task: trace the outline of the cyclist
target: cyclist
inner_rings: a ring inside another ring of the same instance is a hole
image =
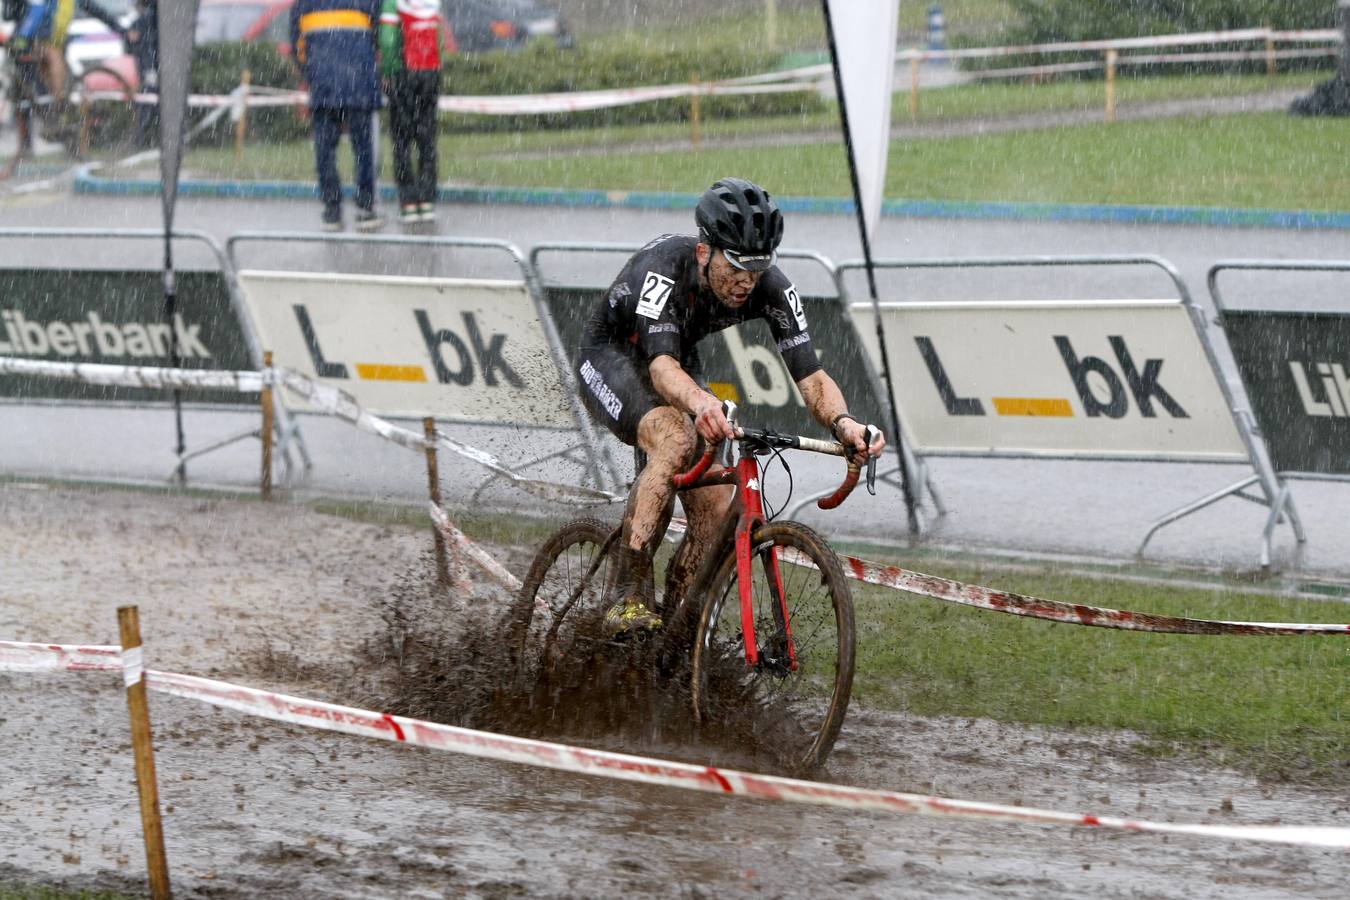
[[[4,7],[5,17],[17,22],[10,40],[9,53],[17,59],[35,57],[41,68],[44,79],[56,103],[64,101],[68,79],[68,67],[65,60],[65,48],[69,26],[77,10],[100,21],[117,34],[123,34],[123,30],[116,18],[105,10],[94,0],[7,0]]]
[[[775,265],[784,221],[773,197],[752,181],[724,177],[704,192],[694,213],[699,236],[664,234],[644,246],[629,260],[586,324],[576,364],[584,404],[616,437],[646,453],[647,465],[632,486],[623,522],[621,545],[615,549],[615,604],[606,615],[607,630],[616,635],[660,628],[660,618],[647,606],[643,593],[654,553],[668,524],[674,501],[673,476],[688,468],[699,443],[735,437],[720,402],[705,382],[696,346],[704,336],[755,318],[766,319],[781,355],[813,417],[846,445],[875,456],[886,446],[882,436],[869,448],[865,441],[866,425],[853,418],[835,381],[822,368],[813,348],[803,307],[795,287]],[[703,488],[682,495],[690,529],[676,578],[689,578],[695,571],[733,494],[729,486]]]

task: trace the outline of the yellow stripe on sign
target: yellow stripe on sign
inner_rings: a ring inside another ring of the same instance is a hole
[[[1072,417],[1074,413],[1068,399],[1059,398],[994,397],[993,402],[999,416],[1066,417]]]
[[[709,386],[713,394],[720,400],[741,403],[741,398],[737,388],[733,383],[709,382]]]
[[[367,30],[371,28],[371,19],[369,15],[356,10],[329,10],[306,13],[300,17],[299,30],[303,34],[318,30],[352,29]]]
[[[381,364],[357,363],[356,367],[359,377],[363,380],[418,382],[424,383],[428,380],[425,371],[421,366]]]

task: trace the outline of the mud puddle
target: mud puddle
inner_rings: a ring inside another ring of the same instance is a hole
[[[714,896],[1132,897],[1342,897],[1350,869],[1345,853],[1178,838],[864,814],[721,798],[499,764],[280,725],[156,694],[152,701],[168,851],[177,896],[199,897]],[[0,485],[0,634],[19,640],[113,643],[118,604],[139,603],[151,665],[353,704],[402,696],[392,675],[399,651],[378,598],[397,594],[399,573],[417,573],[429,539],[424,532],[351,523],[302,508],[120,492],[24,491]],[[832,781],[1063,810],[1165,820],[1350,825],[1350,799],[1332,790],[1269,785],[1186,759],[1151,760],[1134,751],[1133,736],[1015,728],[984,721],[920,718],[854,708],[824,778]],[[125,709],[115,676],[0,674],[0,880],[135,890],[145,883]],[[579,736],[594,747],[692,758],[703,750],[675,728],[604,731],[592,720]],[[463,689],[447,711],[471,723],[496,716],[478,688]],[[444,677],[496,664],[488,651],[480,659],[446,660]],[[528,548],[492,548],[519,572]],[[480,610],[493,596],[487,588],[459,602]],[[736,747],[710,750],[735,765]]]

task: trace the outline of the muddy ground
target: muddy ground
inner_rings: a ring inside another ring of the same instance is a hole
[[[1344,852],[1034,826],[998,825],[776,805],[572,776],[296,728],[153,693],[151,699],[169,861],[179,897],[704,896],[1145,897],[1345,897],[1350,859]],[[425,531],[357,523],[289,505],[120,491],[92,492],[10,482],[0,485],[0,639],[115,644],[117,605],[139,604],[149,665],[358,705],[401,701],[389,679],[391,599],[418,593],[430,537]],[[1192,822],[1350,825],[1350,798],[1344,790],[1267,784],[1183,757],[1160,761],[1136,752],[1131,734],[1070,733],[963,719],[928,719],[854,707],[826,776],[831,781],[1060,810]],[[0,880],[144,891],[144,869],[125,704],[113,674],[0,674]],[[705,748],[627,731],[591,740],[610,749],[743,763],[737,748]],[[448,620],[489,622],[501,598],[484,587],[479,596],[447,602]],[[518,573],[527,563],[527,548],[492,548]],[[492,670],[494,652],[459,667]]]

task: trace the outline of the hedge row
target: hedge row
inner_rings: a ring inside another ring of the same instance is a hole
[[[619,48],[577,48],[564,51],[542,42],[518,51],[448,56],[443,70],[442,93],[464,95],[506,95],[593,90],[724,79],[772,71],[779,63],[778,55],[734,45],[697,39],[677,50],[644,46],[636,41]],[[297,88],[299,77],[291,62],[267,44],[220,43],[201,46],[194,52],[193,91],[222,94],[238,85],[243,70],[249,69],[253,85]],[[442,116],[442,129],[458,131],[487,131],[587,127],[687,120],[690,113],[689,99],[674,99],[568,114],[519,116]],[[700,112],[705,119],[798,114],[820,110],[824,102],[817,93],[812,92],[703,98]],[[249,120],[250,140],[292,141],[307,134],[307,123],[291,108],[251,110]],[[222,141],[232,131],[222,123],[215,138]]]

